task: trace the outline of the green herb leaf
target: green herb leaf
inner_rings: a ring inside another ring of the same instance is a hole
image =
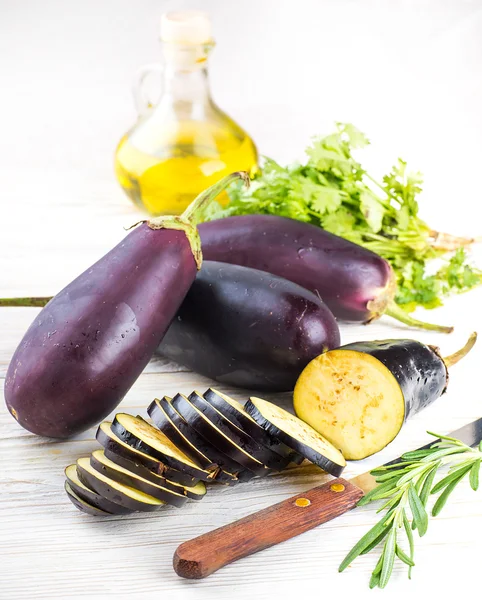
[[[397,543],[396,542],[396,536],[397,530],[394,528],[392,528],[389,534],[385,543],[383,554],[383,561],[382,568],[380,576],[379,587],[384,588],[387,584],[393,570],[394,563]]]
[[[457,482],[465,476],[471,469],[472,465],[466,465],[454,470],[436,484],[431,491],[432,494],[436,494],[444,488],[451,484],[453,481]]]
[[[408,520],[405,511],[403,513],[403,523],[409,544],[410,554],[410,559],[413,564],[414,554],[414,541],[412,532],[410,524]],[[410,580],[411,576],[411,568],[410,566],[408,575]]]
[[[373,543],[388,525],[390,515],[387,514],[371,529],[363,536],[347,555],[338,568],[340,573],[357,557],[362,553],[364,549]]]
[[[460,477],[452,481],[444,490],[437,500],[432,510],[432,516],[437,516],[445,505],[450,495],[453,491],[459,482],[460,481]]]
[[[412,559],[410,559],[410,557],[406,555],[402,548],[397,544],[396,549],[396,554],[400,560],[406,564],[410,567],[416,566]]]
[[[424,481],[420,494],[420,499],[424,507],[426,507],[436,473],[441,463],[440,461],[437,461],[432,468],[427,474]]]
[[[382,568],[383,562],[383,553],[380,557],[372,574],[369,584],[370,589],[372,589],[378,586],[380,581],[380,576]]]
[[[474,462],[471,468],[469,477],[470,481],[471,488],[475,491],[477,491],[479,486],[479,474],[480,470],[481,460],[476,460],[478,461]]]
[[[366,190],[360,193],[360,210],[368,226],[374,233],[378,233],[382,227],[383,218],[385,213],[385,209],[376,197],[369,191]]]
[[[408,491],[408,496],[410,508],[412,512],[413,519],[420,536],[421,537],[426,533],[428,525],[428,516],[424,506],[419,498],[416,493],[413,484],[410,484]]]

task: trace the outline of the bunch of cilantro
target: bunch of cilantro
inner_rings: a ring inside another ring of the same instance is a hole
[[[395,272],[398,282],[397,303],[409,312],[419,305],[430,309],[440,305],[444,297],[452,293],[469,290],[482,282],[482,272],[468,264],[464,246],[469,240],[443,235],[450,242],[446,246],[437,243],[437,235],[418,215],[418,196],[422,189],[422,174],[408,171],[406,162],[400,159],[380,183],[369,175],[353,157],[353,151],[367,146],[369,142],[365,135],[352,125],[339,123],[334,133],[325,137],[316,137],[306,151],[309,160],[303,165],[297,163],[283,168],[272,159],[266,158],[262,169],[248,190],[243,185],[235,185],[229,190],[230,202],[226,209],[215,203],[210,206],[203,220],[212,220],[233,215],[257,214],[274,214],[318,225],[328,231],[374,251],[389,261]],[[447,259],[435,273],[428,274],[427,265],[431,260],[443,256]]]

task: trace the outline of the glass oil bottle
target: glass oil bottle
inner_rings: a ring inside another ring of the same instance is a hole
[[[152,215],[167,214],[180,214],[197,194],[231,172],[243,170],[253,173],[257,167],[257,153],[255,145],[247,133],[217,106],[211,98],[208,77],[207,61],[214,44],[211,35],[211,24],[206,14],[198,10],[164,14],[161,21],[161,36],[164,58],[163,65],[149,65],[141,69],[134,94],[139,117],[137,123],[121,139],[115,154],[115,171],[120,184],[130,199],[137,205]],[[150,74],[161,72],[161,97],[153,106],[146,97],[145,83]],[[224,204],[229,200],[225,193],[219,200]]]

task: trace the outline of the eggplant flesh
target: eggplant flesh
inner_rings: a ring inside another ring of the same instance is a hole
[[[437,349],[414,340],[390,340],[352,343],[318,357],[308,365],[299,378],[294,393],[294,406],[296,414],[341,449],[348,460],[357,460],[365,458],[381,450],[397,436],[407,418],[431,404],[445,392],[448,379],[447,368]]]
[[[159,348],[158,353],[189,368],[194,371],[222,383],[262,391],[292,391],[302,369],[316,356],[325,351],[339,346],[340,340],[339,328],[331,312],[318,295],[286,279],[258,270],[231,264],[205,261]]]

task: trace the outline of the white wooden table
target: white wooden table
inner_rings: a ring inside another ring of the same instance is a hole
[[[0,18],[0,40],[20,50],[16,53],[2,52],[7,86],[16,93],[0,95],[2,104],[0,259],[0,295],[49,295],[57,291],[117,242],[138,216],[117,187],[110,168],[114,143],[132,118],[127,83],[134,66],[154,57],[155,40],[145,41],[156,32],[152,20],[159,12],[159,3],[97,2],[90,0],[62,12],[62,2],[31,4],[28,11],[19,11],[20,3],[7,2],[9,10]],[[336,569],[347,551],[377,519],[374,506],[363,507],[306,534],[230,566],[204,581],[183,581],[172,571],[172,554],[179,543],[325,481],[324,475],[309,467],[231,488],[212,487],[204,501],[151,514],[97,520],[77,512],[63,493],[63,468],[96,448],[93,428],[73,440],[60,442],[37,438],[20,428],[0,402],[0,599],[140,598],[213,599],[369,596],[368,579],[377,557],[370,555],[358,559],[343,575]],[[401,24],[415,23],[407,58],[396,66],[402,75],[411,73],[423,87],[426,70],[411,71],[415,65],[435,64],[420,100],[427,112],[417,113],[404,90],[391,101],[390,113],[401,115],[390,131],[384,131],[388,115],[367,96],[358,96],[356,105],[346,102],[351,83],[341,78],[339,100],[326,96],[323,82],[316,82],[302,112],[298,111],[299,89],[286,89],[283,103],[275,104],[268,94],[287,66],[285,54],[271,69],[254,72],[248,65],[261,50],[283,45],[290,31],[292,2],[276,2],[278,22],[269,46],[264,45],[258,24],[272,17],[273,3],[247,2],[242,14],[225,3],[209,0],[225,50],[225,58],[214,64],[214,79],[225,105],[248,126],[264,152],[290,158],[300,155],[307,136],[320,130],[320,105],[330,118],[350,118],[367,128],[379,146],[372,162],[383,169],[403,150],[428,176],[424,214],[436,226],[461,234],[480,233],[481,224],[464,216],[474,214],[474,179],[482,161],[478,109],[482,101],[478,63],[464,60],[480,40],[481,14],[467,4],[443,2],[448,14],[418,14],[415,3],[399,3],[408,9],[397,16],[400,36],[382,37],[387,54],[377,52],[372,36],[362,33],[369,26],[373,34],[396,25],[377,2],[337,3],[336,9],[327,2],[306,2],[321,28],[326,13],[336,20],[348,14],[358,16],[345,20],[353,45],[336,59],[339,65],[356,48],[368,82],[377,80],[380,62],[405,49]],[[463,484],[440,515],[431,521],[427,536],[418,541],[412,582],[407,581],[405,567],[397,564],[388,593],[392,597],[428,594],[444,598],[450,592],[480,586],[480,539],[482,532],[482,496]],[[480,376],[482,342],[451,374],[450,390],[441,400],[411,421],[391,445],[371,460],[349,464],[344,475],[353,476],[428,441],[427,429],[446,433],[482,415]],[[418,316],[458,326],[451,336],[409,331],[386,318],[367,327],[343,326],[343,343],[360,339],[412,336],[441,346],[448,353],[460,346],[472,329],[482,331],[481,290],[451,300],[440,310]],[[143,414],[152,397],[206,387],[211,382],[168,362],[151,362],[118,409]],[[39,309],[0,309],[0,375],[2,382],[12,353]],[[316,57],[332,50],[332,25],[324,25],[324,37],[302,39],[305,76]],[[221,74],[229,71],[229,53],[242,52],[245,59],[238,64],[244,76],[232,77],[224,88]],[[250,10],[257,13],[253,48],[246,48],[238,34],[249,25]],[[440,94],[447,70],[459,80],[449,96]],[[435,137],[442,112],[447,120],[443,145]],[[450,154],[451,170],[444,166],[445,147],[466,150]],[[161,9],[183,6],[182,2],[161,2]],[[445,46],[436,36],[448,26]],[[289,114],[290,135],[281,132]],[[220,386],[243,400],[243,392]],[[456,128],[459,117],[472,128]],[[463,114],[455,114],[459,102],[465,101]],[[126,30],[138,43],[121,38]],[[302,12],[295,15],[301,28]],[[55,50],[60,39],[62,56]],[[289,405],[288,395],[279,400]]]

